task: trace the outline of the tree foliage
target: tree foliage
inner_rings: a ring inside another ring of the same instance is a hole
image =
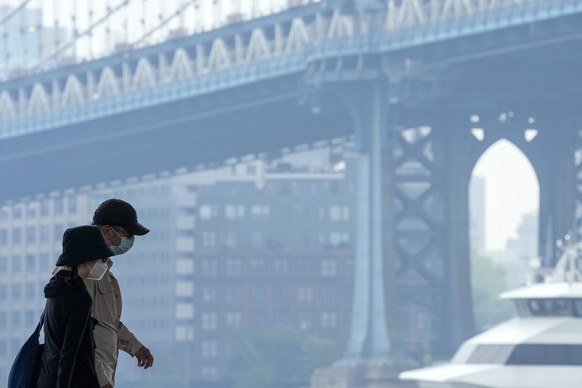
[[[236,334],[231,341],[231,352],[228,362],[228,380],[232,382],[232,388],[264,388],[294,386],[307,386],[311,375],[314,370],[321,367],[327,366],[342,356],[343,344],[324,339],[287,327],[276,327],[260,331],[243,331]]]
[[[504,268],[483,254],[473,252],[471,262],[471,276],[474,314],[477,330],[481,331],[510,318],[513,314],[513,307],[509,301],[503,301],[499,299],[499,294],[507,290],[506,280],[506,276]]]

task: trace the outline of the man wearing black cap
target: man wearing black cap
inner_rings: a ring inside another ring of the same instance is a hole
[[[109,257],[107,261],[108,270],[101,280],[84,280],[87,288],[93,299],[92,316],[99,322],[95,327],[94,331],[96,348],[95,355],[97,376],[101,387],[108,388],[113,388],[119,348],[137,358],[138,366],[146,369],[152,366],[154,359],[148,348],[141,344],[121,321],[122,299],[118,282],[109,269],[114,264]],[[107,199],[96,210],[93,217],[93,224],[100,227],[104,237],[112,251],[117,255],[125,254],[133,245],[135,237],[147,234],[150,230],[138,222],[136,212],[132,205],[120,199]]]

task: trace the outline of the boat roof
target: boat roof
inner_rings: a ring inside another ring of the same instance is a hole
[[[582,282],[576,282],[568,283],[564,282],[558,282],[554,283],[538,283],[505,292],[500,295],[500,299],[526,299],[571,298],[582,298]]]
[[[495,364],[445,364],[437,366],[422,368],[403,372],[398,376],[402,380],[412,380],[422,382],[440,383],[447,386],[459,386],[509,388],[546,388],[550,387],[571,388],[579,388],[582,380],[582,366],[545,366],[541,365],[529,366],[511,366]]]
[[[582,344],[582,318],[567,317],[540,317],[514,318],[499,324],[465,341],[459,350],[460,353],[464,345],[469,344],[473,345],[482,344],[510,345],[525,344]]]

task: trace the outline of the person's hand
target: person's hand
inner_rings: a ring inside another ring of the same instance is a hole
[[[102,388],[113,388],[113,385],[109,384],[105,384],[107,385],[102,386]]]
[[[154,359],[154,358],[149,349],[144,346],[142,346],[136,353],[135,355],[137,359],[137,366],[142,368],[147,369],[153,365]]]

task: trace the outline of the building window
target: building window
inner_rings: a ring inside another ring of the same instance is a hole
[[[232,328],[237,328],[241,326],[242,320],[242,314],[239,312],[228,312],[226,313],[225,322],[227,327]]]
[[[22,256],[18,255],[14,255],[12,258],[12,272],[20,272],[22,269]]]
[[[47,200],[42,200],[40,204],[40,215],[43,217],[45,217],[49,215],[50,207],[49,201]]]
[[[250,273],[254,276],[264,276],[266,273],[266,263],[264,259],[251,259],[250,262]]]
[[[332,305],[336,303],[338,298],[337,297],[337,291],[334,287],[330,286],[322,286],[321,291],[321,301],[327,305]]]
[[[175,315],[176,319],[193,319],[194,317],[194,308],[192,304],[182,303],[177,303],[176,308]]]
[[[39,239],[41,243],[45,243],[49,241],[49,227],[46,225],[42,225],[40,226],[39,235]]]
[[[36,268],[36,263],[35,256],[31,254],[27,254],[29,255],[26,255],[26,267],[27,271],[34,271]]]
[[[257,171],[257,166],[253,164],[250,164],[246,166],[246,174],[249,175],[256,175]]]
[[[238,235],[236,232],[230,231],[226,233],[225,242],[225,246],[228,248],[236,248],[238,245]]]
[[[216,380],[218,377],[218,372],[217,367],[213,366],[203,366],[201,369],[201,374],[204,379],[212,380]]]
[[[35,203],[29,203],[27,207],[27,218],[32,218],[36,217],[37,213],[38,206],[38,202],[33,202]]]
[[[44,254],[40,254],[39,259],[39,266],[42,271],[48,270],[53,263],[50,259],[49,261],[49,255],[45,253]]]
[[[242,205],[226,205],[225,208],[225,218],[232,220],[233,219],[240,219],[245,217],[245,212],[246,214],[245,207]]]
[[[176,261],[176,273],[179,275],[186,275],[193,274],[194,272],[194,264],[192,260],[184,259],[180,259]]]
[[[32,310],[27,310],[25,313],[25,325],[29,327],[31,327],[36,323],[36,319],[35,312]]]
[[[337,327],[337,314],[333,312],[325,312],[321,314],[321,327],[324,328],[333,328]]]
[[[347,206],[332,205],[334,206],[330,206],[329,211],[329,217],[330,221],[334,222],[349,221],[350,217],[350,208]]]
[[[217,314],[215,313],[203,313],[202,315],[202,319],[201,326],[203,330],[216,330],[218,325],[218,321]]]
[[[230,286],[225,289],[225,301],[230,304],[236,304],[240,303],[242,299],[241,294],[242,291],[240,287],[236,286]]]
[[[5,246],[6,245],[8,244],[8,230],[6,229],[0,229],[0,244]]]
[[[28,299],[33,299],[35,296],[36,287],[35,283],[31,282],[27,282],[26,285],[25,293],[25,297]]]
[[[4,284],[0,284],[0,301],[6,301],[8,298],[8,286]]]
[[[201,275],[204,277],[216,277],[218,274],[218,264],[216,260],[208,259],[204,259],[201,263]]]
[[[301,303],[308,303],[312,301],[313,299],[313,292],[311,287],[307,286],[302,286],[297,289],[297,301]]]
[[[203,231],[202,234],[202,246],[206,248],[216,247],[216,233],[213,231]]]
[[[175,337],[176,341],[190,341],[194,339],[194,328],[191,326],[176,326],[175,331]],[[164,326],[164,324],[161,325]]]
[[[273,288],[273,298],[275,303],[280,304],[287,304],[289,301],[289,294],[290,294],[288,286],[284,285],[279,285]]]
[[[7,319],[7,313],[5,312],[0,312],[0,328],[4,329],[7,328],[8,324]]]
[[[35,242],[36,240],[36,232],[35,227],[30,226],[26,228],[26,233],[25,240],[26,238],[26,243],[30,244]]]
[[[299,314],[299,328],[302,330],[309,330],[311,327],[311,314],[307,313],[303,313]]]
[[[212,205],[204,204],[206,205],[201,205],[199,208],[199,217],[204,220],[208,220],[210,219],[217,218],[219,215],[218,208],[216,205]]]
[[[267,317],[265,313],[261,311],[257,311],[255,312],[250,312],[248,315],[248,319],[249,327],[255,329],[263,328],[267,326]]]
[[[73,214],[77,212],[77,197],[75,196],[68,196],[67,199],[67,210],[69,214]]]
[[[55,224],[53,228],[53,240],[56,241],[61,241],[64,233],[64,228],[62,224]]]
[[[251,286],[250,289],[250,298],[251,302],[255,304],[260,305],[264,304],[266,300],[266,295],[267,293],[264,287],[258,286]]]
[[[13,217],[14,219],[18,219],[22,218],[23,212],[23,207],[22,205],[18,205],[13,208]]]
[[[0,273],[2,273],[4,274],[8,272],[8,256],[0,256]]]
[[[264,242],[264,236],[262,232],[258,231],[254,231],[252,232],[251,233],[250,240],[250,244],[252,248],[259,248],[263,246]]]
[[[313,274],[313,261],[310,259],[299,259],[297,262],[297,272],[299,276],[312,276]]]
[[[428,313],[424,312],[418,312],[417,316],[416,317],[416,325],[418,330],[421,331],[425,331],[429,329],[430,323],[430,317]]]
[[[253,218],[258,219],[267,219],[270,214],[271,210],[269,205],[252,205],[250,209],[250,213]]]
[[[342,247],[350,243],[350,237],[349,233],[345,232],[333,232],[329,234],[329,244],[333,247]]]
[[[289,326],[293,325],[292,315],[288,312],[282,311],[278,311],[280,312],[275,312],[273,315],[273,322],[278,325],[282,325]]]
[[[332,259],[324,259],[321,263],[321,275],[324,277],[336,277],[338,273],[337,268],[337,261]]]
[[[226,259],[225,264],[226,265],[225,272],[226,276],[231,277],[237,277],[241,276],[242,272],[242,261],[239,259],[230,258],[232,259]]]
[[[189,297],[194,295],[194,286],[192,282],[182,281],[180,281],[176,283],[176,296],[181,297]]]
[[[14,328],[19,328],[22,324],[21,316],[21,312],[19,311],[12,311],[11,316],[11,327]]]
[[[216,303],[218,300],[218,292],[217,288],[213,287],[203,287],[202,290],[202,300],[207,303]]]
[[[53,209],[55,215],[59,215],[63,214],[64,209],[63,202],[64,199],[61,197],[55,197],[53,203],[54,208]]]
[[[317,209],[317,217],[319,221],[324,221],[326,218],[326,208],[322,206],[318,206]]]
[[[202,341],[201,352],[202,357],[204,358],[208,358],[217,357],[218,353],[218,346],[217,341],[209,340],[205,340],[207,341]]]
[[[345,273],[350,274],[354,273],[354,260],[350,258],[351,259],[346,259],[344,263],[344,269]]]
[[[22,229],[20,228],[14,228],[12,232],[12,240],[13,244],[21,244],[22,242]]]
[[[284,276],[288,276],[289,272],[289,265],[287,260],[285,259],[275,259],[273,263],[273,275],[282,277]]]

